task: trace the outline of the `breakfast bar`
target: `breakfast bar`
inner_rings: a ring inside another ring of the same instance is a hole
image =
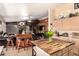
[[[43,39],[32,41],[33,44],[32,49],[32,55],[35,56],[72,56],[73,55],[73,51],[74,43],[72,42],[65,41],[53,38],[52,41],[53,39],[53,41],[49,43],[48,40],[44,39]]]

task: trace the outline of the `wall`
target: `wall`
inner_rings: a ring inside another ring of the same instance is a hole
[[[7,33],[11,34],[15,34],[19,33],[19,29],[17,23],[18,22],[10,22],[6,24],[6,29]],[[27,33],[31,32],[29,30],[29,26],[26,26],[26,33]]]
[[[48,16],[47,18],[41,19],[38,25],[39,26],[43,26],[43,28],[42,32],[48,31]]]
[[[1,20],[2,24],[0,24],[0,31],[2,31],[6,32],[6,23],[4,19],[1,15],[6,15],[6,12],[4,7],[2,3],[0,3],[0,22]]]
[[[53,21],[53,25],[52,26],[53,30],[64,31],[79,31],[79,16],[74,17],[70,18],[59,20]]]
[[[49,12],[49,16],[50,24],[53,24],[49,26],[51,27],[50,28],[53,30],[64,31],[79,31],[79,16],[77,16],[75,17],[62,19],[55,20],[54,21],[55,17],[59,17],[57,16],[61,14],[66,15],[71,12],[73,13],[77,11],[79,11],[79,9],[75,10],[74,9],[73,4],[63,4],[61,5],[60,5],[54,8],[55,9],[50,8]],[[53,17],[54,14],[54,19]],[[52,13],[52,14],[51,15],[51,13]]]
[[[18,32],[17,23],[14,23],[10,22],[12,23],[7,23],[6,25],[6,29],[7,33],[13,34],[17,34]]]
[[[63,3],[63,4],[58,6],[54,8],[55,12],[54,10],[55,13],[55,17],[58,17],[60,15],[67,15],[74,10],[74,4],[72,3]]]
[[[2,24],[0,24],[0,31],[6,32],[6,23],[2,17],[1,15],[0,17],[0,22],[1,20]]]
[[[63,3],[61,4],[54,7],[55,8],[51,7],[49,9],[48,14],[51,21],[56,18],[57,18],[61,15],[66,15],[66,17],[69,13],[74,11],[74,4],[72,3]],[[76,11],[78,11],[77,9]]]
[[[2,22],[2,29],[5,33],[6,31],[6,22]]]
[[[18,32],[17,25],[10,25],[12,24],[6,26],[7,33],[12,34],[17,34]]]

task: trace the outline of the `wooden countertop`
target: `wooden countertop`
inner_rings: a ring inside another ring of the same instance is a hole
[[[44,51],[50,55],[52,55],[52,54],[65,48],[74,44],[74,43],[61,40],[56,39],[52,39],[54,40],[50,43],[48,43],[48,41],[46,39],[42,40],[44,39],[40,40],[42,39],[38,40],[32,41],[33,44],[37,46]]]

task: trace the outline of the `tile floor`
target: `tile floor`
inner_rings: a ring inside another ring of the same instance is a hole
[[[9,47],[7,51],[6,52],[6,48],[4,48],[3,53],[4,51],[4,56],[32,56],[32,51],[31,47],[28,47],[28,50],[27,47],[24,51],[24,49],[20,49],[18,53],[18,50],[14,47],[15,48]]]
[[[18,53],[18,51],[15,47],[13,48],[14,47],[9,47],[7,51],[6,52],[6,48],[3,49],[4,55],[5,56],[32,56],[32,48],[30,47],[29,46],[27,50],[27,47],[24,51],[24,49],[20,49]],[[70,55],[73,56],[79,56],[77,55]]]

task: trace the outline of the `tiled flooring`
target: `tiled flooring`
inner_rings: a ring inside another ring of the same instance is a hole
[[[15,47],[13,48],[14,47],[9,47],[7,51],[6,52],[6,48],[4,48],[3,53],[4,51],[4,56],[32,56],[32,48],[30,47],[29,46],[27,50],[27,47],[24,51],[24,49],[20,49],[18,53],[18,51]],[[70,55],[73,56],[78,56],[76,55]]]
[[[4,52],[4,56],[32,56],[32,51],[31,47],[28,47],[28,50],[27,47],[24,51],[24,49],[20,49],[18,53],[18,50],[14,47],[15,48],[9,47],[7,51],[6,51],[5,47],[3,51]]]

